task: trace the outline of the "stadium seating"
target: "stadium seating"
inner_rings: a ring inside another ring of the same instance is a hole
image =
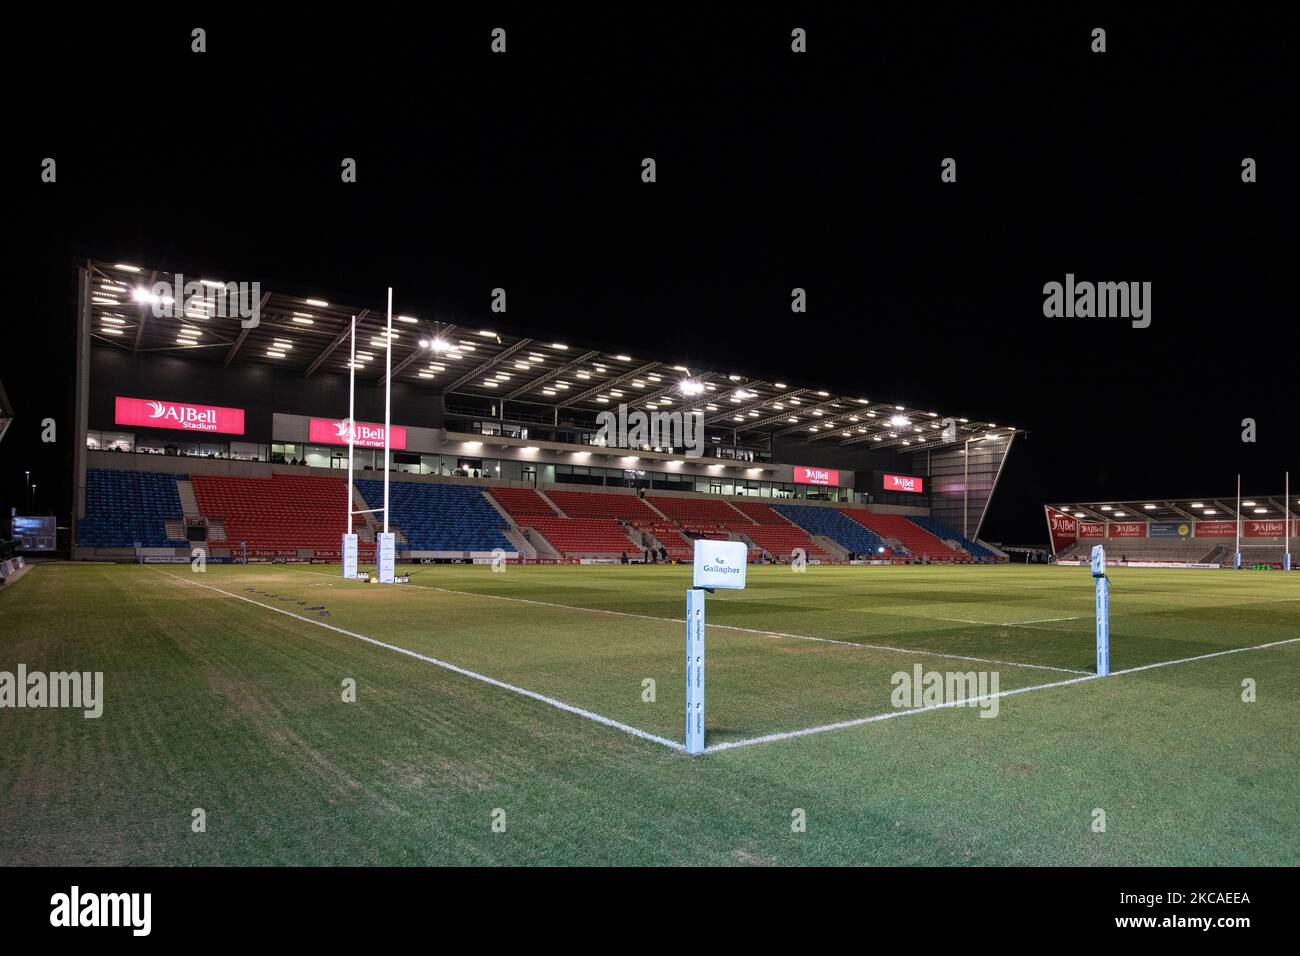
[[[145,547],[187,547],[188,541],[167,538],[164,521],[182,517],[182,507],[176,487],[177,480],[186,480],[185,475],[87,468],[85,517],[77,525],[81,545],[89,547],[132,547],[136,542]]]
[[[293,557],[299,549],[313,549],[322,557],[334,557],[339,554],[344,523],[342,512],[345,500],[345,482],[339,479],[294,475],[275,475],[269,478],[252,478],[195,474],[191,479],[198,505],[206,517],[223,519],[226,540],[214,540],[209,543],[219,547],[238,547],[243,541],[252,555]],[[359,552],[372,550],[374,545],[360,545]]]
[[[872,512],[862,509],[846,509],[843,514],[871,530],[883,539],[895,539],[914,557],[937,561],[965,560],[970,556],[957,552],[933,534],[901,515]]]
[[[389,495],[392,512],[390,524],[401,528],[412,551],[466,551],[489,552],[498,547],[513,554],[517,548],[505,535],[506,521],[485,497],[481,488],[465,485],[390,481]],[[383,484],[382,480],[365,479],[355,482],[370,508],[383,507]]]
[[[532,515],[555,516],[557,511],[538,492],[530,488],[493,487],[489,489],[489,494],[498,501],[511,517],[520,522],[523,517]]]
[[[641,551],[641,547],[630,538],[625,527],[617,521],[606,518],[568,518],[555,515],[549,517],[537,515],[520,520],[521,525],[538,532],[559,552],[568,557],[595,556],[617,557],[625,553],[632,557]]]
[[[761,502],[740,500],[731,502],[732,506],[756,523],[763,525],[771,525],[785,527],[790,527],[790,521],[775,511],[768,505]]]
[[[909,520],[943,540],[956,540],[964,551],[977,558],[984,559],[993,559],[997,556],[989,549],[975,541],[968,539],[937,519],[927,516],[907,516]]]
[[[566,516],[575,517],[608,519],[622,518],[635,523],[650,523],[663,519],[635,495],[558,490],[547,490],[547,497],[557,505]]]
[[[825,536],[855,554],[877,556],[884,543],[875,532],[850,518],[841,509],[808,505],[774,504],[770,507],[811,534]]]
[[[783,520],[783,527],[771,525],[750,525],[737,531],[773,557],[789,560],[795,548],[802,548],[809,560],[830,560],[830,555],[813,541],[808,532]]]
[[[734,508],[725,499],[647,496],[647,500],[666,516],[680,523],[686,528],[705,529],[721,526],[749,526],[753,520]]]

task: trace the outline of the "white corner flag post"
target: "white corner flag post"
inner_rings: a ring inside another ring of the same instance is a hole
[[[1107,676],[1109,672],[1109,580],[1106,573],[1106,559],[1103,545],[1093,546],[1091,553],[1091,571],[1095,580],[1096,596],[1096,671],[1099,676]]]
[[[358,537],[353,531],[353,466],[354,444],[355,347],[356,318],[353,314],[351,322],[351,353],[349,365],[350,378],[349,409],[347,422],[348,438],[348,473],[346,495],[346,511],[347,519],[342,541],[342,574],[345,579],[355,579],[357,575],[358,553]]]
[[[391,368],[392,322],[392,288],[389,286],[387,296],[386,360],[385,387],[383,504],[384,522],[383,531],[378,537],[377,550],[378,578],[380,583],[395,583],[395,535],[389,531],[389,485],[390,455],[391,409]]]
[[[1236,521],[1236,538],[1234,562],[1234,570],[1240,570],[1242,566],[1241,541],[1242,522],[1241,515],[1241,478],[1239,473],[1237,480]]]
[[[705,751],[705,594],[718,589],[744,589],[749,547],[743,542],[698,540],[694,543],[693,566],[693,587],[687,591],[686,620],[686,715],[685,749],[688,754],[699,755]]]

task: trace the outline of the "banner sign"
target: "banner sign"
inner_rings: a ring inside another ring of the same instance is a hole
[[[1169,522],[1154,522],[1149,525],[1149,538],[1191,538],[1193,525],[1190,521],[1171,521]]]
[[[794,483],[801,484],[835,487],[839,487],[839,471],[832,469],[826,469],[804,466],[794,466]]]
[[[913,493],[924,493],[923,478],[919,477],[890,474],[886,473],[882,476],[883,480],[883,491],[897,491]]]
[[[155,400],[149,400],[116,396],[115,401],[115,422],[119,425],[137,426],[238,435],[244,435],[244,409],[239,409]]]
[[[1109,538],[1147,538],[1146,522],[1115,522],[1109,525]]]
[[[1054,553],[1072,544],[1078,539],[1079,533],[1078,520],[1069,515],[1051,508],[1046,509],[1052,547]]]
[[[1285,522],[1281,518],[1272,520],[1250,520],[1242,522],[1242,532],[1244,537],[1283,537],[1286,532]]]
[[[1195,537],[1231,538],[1236,536],[1236,522],[1229,520],[1221,520],[1217,521],[1197,521],[1195,528]]]
[[[1106,535],[1106,526],[1104,523],[1090,522],[1080,522],[1079,533],[1079,538],[1104,538]]]
[[[348,424],[346,419],[332,420],[312,418],[309,423],[309,442],[336,445],[348,445]],[[354,445],[358,447],[383,449],[384,445],[384,425],[356,422],[354,426]],[[404,450],[406,446],[406,429],[402,426],[393,426],[388,447],[393,450]]]

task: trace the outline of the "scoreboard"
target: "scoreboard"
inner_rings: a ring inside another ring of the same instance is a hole
[[[55,551],[57,538],[56,518],[52,516],[27,516],[13,515],[12,520],[12,538],[18,550],[25,551]]]

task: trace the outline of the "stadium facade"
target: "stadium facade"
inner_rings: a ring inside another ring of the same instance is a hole
[[[798,547],[817,560],[977,561],[1006,558],[978,537],[1017,429],[953,412],[790,382],[762,380],[730,367],[690,368],[666,359],[506,332],[444,316],[398,311],[393,316],[390,453],[392,512],[400,556],[419,560],[481,558],[495,552],[537,560],[686,558],[693,538],[722,536],[749,542],[752,556],[786,559]],[[364,555],[372,552],[383,469],[386,321],[385,310],[204,277],[185,278],[135,264],[88,261],[79,265],[74,557],[185,559],[197,545],[216,558],[336,559],[350,503]],[[702,423],[697,447],[612,439],[605,413],[640,413]],[[349,372],[356,371],[354,484],[346,485]],[[355,359],[350,333],[356,316]]]

